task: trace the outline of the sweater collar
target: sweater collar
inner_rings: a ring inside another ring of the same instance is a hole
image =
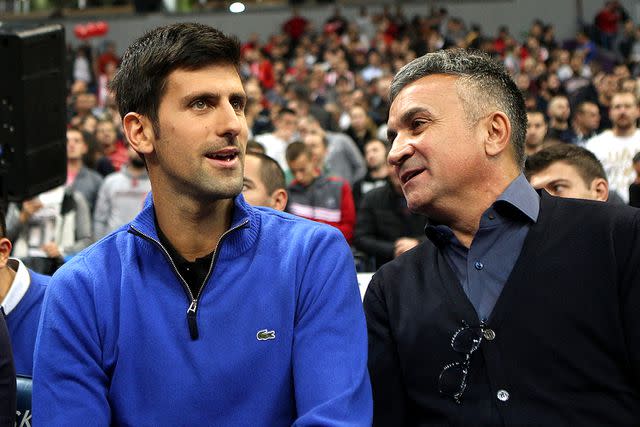
[[[245,201],[243,196],[240,194],[234,198],[234,204],[232,216],[231,225],[226,234],[225,240],[225,244],[220,247],[218,257],[221,258],[234,257],[239,255],[247,250],[254,245],[257,239],[260,223],[260,218],[258,212]],[[155,223],[155,209],[151,191],[146,199],[142,210],[134,220],[130,224],[130,232],[139,232],[153,239],[159,243],[160,241]]]

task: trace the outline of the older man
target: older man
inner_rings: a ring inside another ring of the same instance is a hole
[[[364,301],[369,331],[369,366],[374,394],[374,426],[433,425],[635,425],[640,417],[640,210],[597,202],[559,198],[535,191],[522,174],[526,120],[524,100],[503,67],[482,54],[453,50],[433,53],[414,60],[399,71],[392,84],[388,136],[392,146],[388,159],[400,181],[410,209],[429,217],[428,240],[382,267],[371,280]]]

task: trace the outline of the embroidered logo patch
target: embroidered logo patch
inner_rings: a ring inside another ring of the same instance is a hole
[[[276,335],[275,331],[270,331],[266,329],[265,329],[258,331],[256,336],[258,340],[271,340],[275,339]]]

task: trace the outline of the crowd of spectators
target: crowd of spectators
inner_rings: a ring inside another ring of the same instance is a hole
[[[637,171],[640,134],[637,130],[640,65],[640,30],[617,1],[607,1],[592,21],[568,40],[557,40],[553,25],[535,19],[524,37],[513,35],[506,24],[494,34],[486,34],[478,25],[470,25],[442,8],[432,8],[427,15],[407,17],[400,6],[387,6],[373,14],[364,5],[355,19],[346,19],[338,6],[320,27],[312,23],[295,7],[280,29],[264,39],[255,34],[242,42],[242,60],[240,71],[248,98],[245,110],[251,140],[283,168],[290,193],[288,211],[339,225],[357,256],[366,259],[371,269],[420,243],[424,222],[409,212],[396,184],[389,179],[384,156],[388,150],[386,128],[389,107],[388,92],[393,75],[407,62],[426,53],[452,47],[481,49],[505,64],[524,97],[529,114],[527,153],[531,155],[550,143],[566,143],[595,148],[594,138],[606,138],[606,144],[598,146],[596,154],[609,177],[610,200],[636,205],[638,182]],[[72,65],[68,99],[69,157],[81,155],[83,169],[91,172],[90,184],[76,185],[73,190],[82,194],[90,212],[93,238],[98,238],[129,219],[142,206],[148,187],[142,161],[126,147],[117,110],[108,86],[120,61],[114,43],[107,43],[96,51],[85,45],[69,52]],[[88,174],[78,170],[78,160],[70,160],[68,188]],[[611,102],[619,92],[631,94],[631,105],[617,106]],[[291,164],[302,157],[310,169],[307,175],[296,173]],[[615,132],[621,119],[630,123],[623,134],[606,137],[606,132]],[[30,219],[16,206],[15,218]],[[71,147],[76,139],[82,139],[80,149]],[[337,195],[321,194],[325,187]],[[26,201],[22,211],[34,208]],[[76,237],[73,252],[81,248]],[[53,255],[73,255],[62,250]],[[368,200],[367,193],[376,191]],[[315,205],[322,198],[324,205]]]

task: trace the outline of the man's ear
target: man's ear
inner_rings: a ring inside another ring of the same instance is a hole
[[[154,151],[155,133],[151,121],[147,116],[134,112],[130,112],[125,115],[122,121],[123,129],[127,139],[134,150],[141,154],[149,154]]]
[[[286,207],[288,199],[288,193],[283,189],[281,188],[274,191],[271,195],[272,204],[272,208],[283,212]]]
[[[609,192],[608,183],[604,178],[596,178],[591,182],[590,189],[593,196],[596,200],[603,201],[607,201],[609,196]]]
[[[490,157],[496,157],[504,151],[509,148],[511,135],[511,124],[506,114],[500,111],[495,111],[483,120],[484,126],[484,131],[486,131],[485,150],[486,154]]]
[[[0,240],[0,269],[6,267],[12,248],[12,244],[10,240],[3,236]]]

